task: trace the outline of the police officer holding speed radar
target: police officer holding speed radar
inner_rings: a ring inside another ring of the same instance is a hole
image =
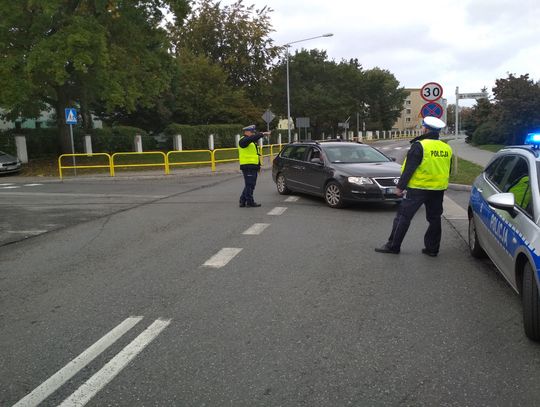
[[[263,132],[265,133],[256,132],[256,125],[251,125],[243,128],[243,135],[239,142],[239,158],[240,168],[244,176],[245,186],[239,201],[239,207],[260,207],[261,204],[254,202],[253,193],[256,185],[257,177],[261,167],[260,155],[261,156],[259,147],[257,144],[258,140],[265,136],[270,134],[270,132]]]
[[[439,131],[446,126],[443,121],[435,117],[428,116],[423,119],[423,134],[411,141],[411,147],[403,164],[401,177],[397,185],[397,194],[404,197],[397,211],[393,224],[392,230],[387,243],[380,247],[375,249],[376,252],[398,254],[403,240],[408,230],[411,221],[415,214],[423,204],[426,209],[426,218],[429,225],[424,237],[424,246],[422,253],[434,257],[438,255],[441,238],[441,218],[443,211],[443,202],[444,192],[448,186],[451,166],[452,150],[449,145],[439,140]]]

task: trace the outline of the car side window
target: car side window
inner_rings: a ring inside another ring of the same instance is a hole
[[[487,178],[498,187],[501,192],[505,189],[506,183],[505,181],[507,180],[516,157],[512,155],[507,155],[502,157],[496,166],[490,166],[491,172],[486,174]]]
[[[311,159],[316,158],[318,158],[322,160],[322,155],[320,150],[314,147],[311,147],[309,150],[307,157],[307,162],[311,161]]]
[[[298,160],[304,160],[304,158],[306,151],[308,147],[306,146],[295,146],[290,155],[288,158]]]
[[[295,147],[293,146],[286,146],[281,153],[281,157],[286,158],[290,158],[290,156]]]
[[[505,187],[503,192],[510,192],[514,194],[515,200],[515,204],[521,208],[532,217],[533,216],[532,203],[532,197],[530,185],[529,167],[527,161],[523,158],[519,157],[517,160],[508,177],[507,178]]]

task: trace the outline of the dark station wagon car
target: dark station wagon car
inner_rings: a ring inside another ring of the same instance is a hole
[[[396,186],[399,180],[401,169],[400,165],[373,147],[361,143],[341,141],[306,141],[292,143],[285,146],[273,162],[272,177],[277,186],[277,191],[283,195],[295,191],[323,197],[329,206],[335,208],[343,207],[346,202],[398,202],[402,199],[396,195]]]

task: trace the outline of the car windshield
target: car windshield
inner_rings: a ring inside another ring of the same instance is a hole
[[[332,146],[325,146],[324,151],[328,159],[333,163],[363,163],[386,162],[390,161],[387,157],[375,149],[366,145],[354,144],[346,144],[348,145]]]

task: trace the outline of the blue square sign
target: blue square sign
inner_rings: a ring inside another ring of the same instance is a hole
[[[66,124],[77,124],[77,112],[75,108],[65,108],[65,118]]]

